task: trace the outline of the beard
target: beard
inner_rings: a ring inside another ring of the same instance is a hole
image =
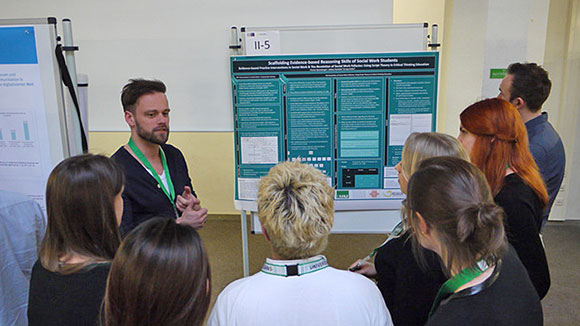
[[[136,123],[136,129],[138,136],[139,136],[143,139],[155,144],[162,145],[166,143],[168,139],[169,135],[169,126],[163,126],[154,128],[153,130],[149,132],[145,130],[141,127],[139,123]],[[158,134],[155,132],[162,130],[166,128],[166,133],[164,134]]]

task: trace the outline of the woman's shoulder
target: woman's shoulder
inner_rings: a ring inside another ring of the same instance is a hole
[[[541,206],[541,203],[538,197],[530,186],[526,184],[520,176],[515,173],[513,173],[505,177],[503,185],[499,192],[495,197],[495,201],[501,206],[505,206],[501,203],[507,203],[517,201],[526,201],[530,202],[534,206]]]

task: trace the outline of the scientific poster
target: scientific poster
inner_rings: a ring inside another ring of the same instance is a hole
[[[414,52],[407,53],[274,56],[254,56],[232,57],[231,61],[236,157],[236,200],[255,201],[259,178],[278,162],[288,160],[298,160],[321,170],[336,190],[335,198],[338,203],[351,203],[346,205],[337,205],[337,209],[379,209],[381,205],[368,205],[369,201],[376,203],[401,200],[404,196],[400,191],[394,166],[400,161],[403,143],[411,133],[435,130],[437,94],[438,52]]]

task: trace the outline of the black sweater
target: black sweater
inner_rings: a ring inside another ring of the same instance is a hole
[[[111,157],[124,169],[126,180],[124,191],[122,195],[124,204],[122,220],[120,228],[122,235],[125,235],[141,223],[153,217],[163,217],[176,218],[175,210],[172,203],[162,190],[153,176],[122,146]],[[192,190],[194,196],[196,196],[192,186],[185,160],[181,152],[173,146],[166,144],[161,146],[165,154],[169,171],[174,188],[176,196],[181,194],[184,190],[184,186],[189,186]]]
[[[429,310],[440,287],[447,279],[442,272],[439,255],[429,250],[421,248],[425,261],[425,268],[421,268],[415,259],[412,248],[412,240],[407,232],[399,237],[391,240],[377,252],[375,263],[378,286],[384,298],[392,318],[394,325],[401,326],[410,325],[424,325],[427,320]]]
[[[502,259],[498,277],[489,287],[474,295],[459,296],[468,292],[470,288],[457,292],[458,296],[442,302],[428,321],[427,326],[452,326],[456,325],[485,326],[518,326],[522,325],[531,326],[540,326],[544,323],[541,303],[526,273],[513,248],[511,246]]]
[[[494,198],[496,203],[504,209],[506,218],[505,226],[510,244],[513,246],[519,258],[525,267],[532,282],[541,300],[547,293],[550,286],[550,277],[548,265],[544,249],[539,236],[539,227],[536,222],[541,220],[543,210],[542,205],[538,197],[528,185],[527,186],[518,175],[514,173],[505,177],[504,185],[498,194]]]
[[[71,326],[80,325],[85,326],[97,325],[102,302],[104,296],[107,278],[110,267],[110,263],[89,265],[84,269],[73,274],[65,275],[48,271],[37,261],[32,269],[28,310],[29,326],[60,326],[64,325]]]

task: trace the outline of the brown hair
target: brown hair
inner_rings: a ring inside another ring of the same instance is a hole
[[[414,173],[409,181],[407,198],[404,204],[405,213],[412,232],[415,248],[420,244],[421,233],[416,213],[420,213],[427,224],[434,231],[434,235],[441,245],[441,256],[446,272],[451,275],[458,270],[451,271],[455,268],[471,266],[482,258],[490,265],[495,264],[506,249],[506,237],[503,224],[503,210],[494,203],[486,180],[481,171],[467,161],[453,157],[436,157],[427,159],[421,162],[418,170]]]
[[[510,93],[510,102],[514,100],[515,98],[520,97],[525,101],[526,105],[531,112],[538,112],[550,94],[552,84],[548,76],[548,72],[535,63],[511,63],[507,69],[507,74],[512,75],[513,77]]]
[[[517,110],[508,102],[501,99],[493,98],[477,102],[466,108],[460,115],[461,124],[466,130],[475,135],[476,139],[470,154],[471,162],[483,171],[490,186],[494,196],[500,191],[504,183],[506,167],[511,167],[536,194],[545,207],[548,202],[547,190],[538,168],[529,150],[527,132],[524,124]]]
[[[208,310],[211,295],[209,262],[198,233],[191,227],[177,224],[173,219],[155,218],[144,222],[127,235],[117,253],[110,269],[104,302],[104,317],[106,326],[138,326],[142,325],[187,326],[201,325]]]
[[[124,182],[124,175],[122,169],[111,159],[101,155],[86,154],[68,158],[59,163],[52,171],[47,182],[46,195],[48,221],[47,230],[39,251],[39,259],[44,268],[50,271],[65,274],[74,273],[90,264],[112,260],[120,242],[120,238],[114,206],[114,198],[121,192]],[[90,258],[86,262],[79,264],[61,264],[58,260],[70,252]]]
[[[158,92],[162,93],[166,93],[166,87],[164,83],[158,80],[134,79],[130,79],[128,84],[126,84],[123,88],[121,96],[121,100],[124,111],[129,111],[135,114],[135,106],[141,96]]]

